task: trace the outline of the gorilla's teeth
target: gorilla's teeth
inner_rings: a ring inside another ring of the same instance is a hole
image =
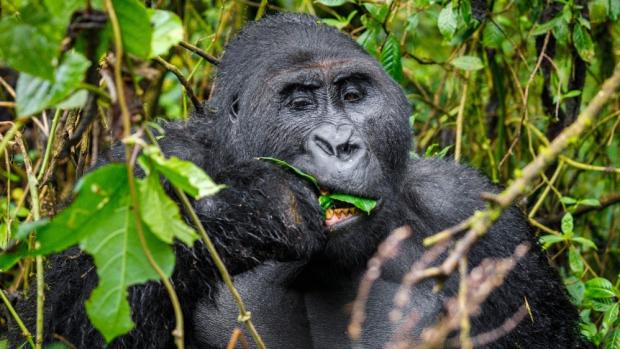
[[[334,215],[334,210],[330,208],[329,207],[326,211],[326,217],[327,219],[331,219]]]

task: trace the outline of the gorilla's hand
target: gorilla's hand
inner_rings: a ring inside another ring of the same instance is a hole
[[[195,203],[196,210],[202,222],[213,236],[225,260],[234,260],[237,266],[241,261],[246,267],[266,259],[288,260],[305,259],[323,247],[327,237],[323,224],[323,219],[316,194],[310,184],[273,164],[254,160],[235,164],[228,167],[214,176],[216,182],[225,184],[229,187],[212,197],[201,200]]]

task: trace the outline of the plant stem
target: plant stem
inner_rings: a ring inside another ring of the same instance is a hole
[[[268,1],[266,0],[261,0],[261,2],[257,10],[257,12],[254,20],[257,21],[263,17],[265,10],[267,6]]]
[[[7,132],[2,138],[0,142],[0,153],[3,153],[6,147],[10,141],[11,141],[22,125],[24,121],[24,119],[20,118],[18,118]]]
[[[145,238],[141,220],[139,202],[135,186],[134,169],[129,143],[125,148],[125,157],[127,162],[128,180],[132,205],[132,212],[135,220],[136,228],[140,243],[149,263],[158,275],[165,287],[169,296],[174,311],[176,326],[172,333],[175,339],[176,348],[184,349],[184,321],[182,312],[178,297],[169,279],[155,261],[149,249]],[[113,29],[116,60],[114,67],[114,77],[123,124],[124,138],[129,137],[131,132],[131,123],[129,111],[126,103],[122,75],[123,49],[119,23],[111,0],[106,0],[105,2]]]
[[[57,127],[58,125],[61,114],[61,109],[56,109],[53,119],[49,134],[44,156],[43,161],[41,167],[37,176],[37,180],[41,180],[44,174],[48,164],[52,149]]]
[[[466,74],[465,79],[463,86],[463,92],[460,103],[457,116],[456,123],[456,134],[454,159],[457,163],[460,161],[462,149],[462,137],[463,131],[464,113],[467,96],[468,88],[468,82],[469,74]]]
[[[3,290],[0,290],[0,296],[4,304],[22,332],[22,335],[26,337],[26,339],[32,348],[36,347],[32,339],[32,335],[27,328],[17,313],[9,300],[5,295]]]

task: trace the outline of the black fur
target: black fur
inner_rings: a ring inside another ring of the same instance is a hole
[[[306,15],[285,14],[269,17],[246,27],[227,47],[216,79],[214,96],[207,106],[208,114],[196,116],[186,123],[166,123],[166,136],[160,141],[165,153],[193,161],[230,188],[210,198],[195,202],[196,209],[235,278],[268,348],[350,348],[345,332],[348,316],[345,308],[355,297],[358,282],[370,255],[393,228],[409,224],[414,235],[403,243],[401,254],[386,265],[370,296],[362,343],[367,348],[380,348],[391,337],[394,325],[387,319],[395,290],[412,262],[423,254],[422,238],[463,220],[483,205],[479,194],[496,190],[486,179],[471,169],[438,159],[409,159],[411,135],[407,120],[411,109],[399,87],[383,71],[381,66],[348,37]],[[532,313],[513,332],[487,347],[500,348],[578,348],[577,311],[569,301],[558,275],[548,264],[519,210],[511,207],[468,255],[471,268],[484,258],[509,256],[520,242],[529,242],[533,248],[509,275],[503,286],[493,292],[479,316],[472,318],[473,335],[493,329],[511,317],[527,298]],[[223,348],[236,324],[236,308],[222,285],[201,242],[193,248],[176,245],[177,265],[172,278],[186,315],[188,345],[198,348]],[[74,249],[50,259],[47,273],[46,330],[48,342],[55,332],[81,348],[103,347],[102,337],[88,325],[83,304],[98,280],[89,257]],[[174,316],[161,284],[152,282],[131,288],[130,297],[136,329],[110,343],[109,348],[171,348]],[[380,199],[380,207],[372,214],[337,229],[326,229],[317,202],[317,195],[309,184],[274,165],[253,159],[259,155],[281,158],[316,176],[322,186],[332,190]],[[418,312],[421,319],[413,334],[419,334],[422,327],[433,323],[442,311],[444,300],[455,293],[455,278],[449,279],[443,292],[434,293],[432,279],[414,288],[411,309]],[[34,299],[18,306],[28,325],[34,324]],[[13,346],[22,342],[16,329],[12,334]]]

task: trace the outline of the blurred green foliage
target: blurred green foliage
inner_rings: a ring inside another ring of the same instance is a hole
[[[382,63],[389,75],[401,84],[414,107],[411,119],[414,135],[412,156],[455,157],[487,174],[495,183],[506,184],[579,114],[620,60],[620,0],[515,1],[501,0],[465,0],[443,1],[413,0],[283,0],[277,1],[219,0],[114,0],[123,32],[125,51],[130,54],[125,80],[136,121],[187,118],[192,105],[178,78],[150,59],[159,56],[177,67],[200,99],[209,99],[215,67],[200,57],[176,45],[181,39],[216,57],[221,55],[228,40],[249,21],[260,15],[286,11],[304,12],[317,16],[325,23],[346,32]],[[115,97],[107,86],[113,60],[109,58],[111,30],[108,23],[94,33],[73,26],[80,16],[71,15],[89,4],[96,10],[103,10],[102,1],[0,0],[0,77],[13,88],[0,87],[0,121],[20,119],[37,120],[42,127],[29,125],[23,133],[28,153],[12,152],[0,168],[0,213],[0,248],[12,247],[19,225],[31,219],[24,156],[39,167],[45,156],[48,125],[53,107],[65,110],[62,132],[71,135],[80,121],[76,110],[87,103],[86,93],[98,95],[96,121],[84,132],[81,144],[52,169],[56,187],[44,193],[52,208],[68,197],[77,178],[97,156],[97,150],[119,135],[118,111],[111,104]],[[620,236],[620,101],[617,95],[596,121],[531,188],[519,204],[525,210],[553,264],[558,265],[573,300],[581,312],[583,334],[602,348],[620,348],[619,306]],[[33,270],[27,261],[0,276],[2,286],[12,291],[27,287],[27,275]],[[98,64],[102,78],[88,81],[88,68]]]

